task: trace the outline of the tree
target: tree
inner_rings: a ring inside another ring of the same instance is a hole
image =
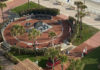
[[[33,39],[33,47],[35,51],[36,49],[36,40],[39,35],[40,37],[40,31],[37,30],[33,28],[29,33],[28,36],[29,34],[29,39]]]
[[[4,18],[3,9],[4,8],[8,6],[4,3],[0,2],[0,7],[2,15],[3,22],[4,22]]]
[[[59,56],[61,63],[61,70],[63,70],[63,62],[64,64],[67,60],[67,56],[65,55],[61,55]]]
[[[80,38],[81,37],[82,25],[82,19],[85,15],[85,11],[86,5],[85,5],[80,1],[75,1],[75,3],[74,3],[77,7],[77,12],[75,16],[77,17],[77,22],[76,23],[77,25],[76,34],[73,39],[72,41],[74,41],[75,38],[78,37]]]
[[[23,26],[16,24],[17,25],[13,25],[11,29],[11,35],[15,36],[19,35],[23,35],[25,32],[25,28]]]
[[[49,32],[48,36],[50,36],[48,37],[52,39],[51,43],[53,47],[54,45],[53,41],[56,36],[56,33],[51,31],[52,32]]]
[[[80,13],[80,30],[82,30],[82,18],[86,15],[85,10],[87,7],[87,6],[83,4],[79,6],[80,10],[79,15]]]
[[[54,48],[49,48],[46,55],[49,56],[50,56],[51,59],[53,63],[53,70],[54,70],[54,62],[55,56],[57,58],[59,54],[59,50],[58,50]]]
[[[79,15],[80,17],[79,12],[80,11],[79,6],[83,4],[81,1],[75,1],[74,3],[77,7],[77,17],[76,15],[77,19],[77,24],[79,24]]]

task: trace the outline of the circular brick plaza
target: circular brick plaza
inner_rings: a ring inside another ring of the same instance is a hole
[[[68,34],[69,29],[68,22],[66,22],[62,19],[60,17],[54,16],[56,17],[52,17],[52,19],[46,20],[42,20],[41,21],[46,24],[52,27],[47,30],[41,33],[41,35],[36,39],[38,40],[36,40],[38,45],[37,48],[49,47],[49,45],[51,41],[52,40],[48,37],[48,33],[51,31],[55,32],[57,36],[56,37],[53,42],[55,43],[53,44],[58,44],[62,42],[66,39],[67,39],[69,32]],[[13,25],[18,24],[24,26],[25,30],[26,29],[32,28],[35,23],[40,21],[40,20],[34,19],[28,19],[25,17],[23,17],[15,21],[10,23],[11,24],[8,24],[4,31],[4,37],[7,42],[8,43],[12,45],[16,45],[22,47],[28,48],[32,48],[33,42],[33,40],[30,40],[28,36],[28,33],[26,32],[22,35],[16,36],[12,36],[11,33],[11,29]],[[27,23],[32,23],[28,26],[25,26],[26,24]],[[59,20],[61,20],[60,24],[59,21]]]

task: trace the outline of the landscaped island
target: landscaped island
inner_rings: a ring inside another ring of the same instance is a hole
[[[72,53],[72,50],[78,47],[75,47],[81,44],[85,41],[87,40],[100,30],[85,24],[85,23],[82,22],[82,18],[87,14],[85,14],[85,10],[86,6],[81,2],[76,0],[75,5],[77,6],[77,10],[76,19],[73,17],[67,17],[63,18],[62,16],[65,16],[60,14],[60,10],[55,8],[47,8],[33,2],[26,3],[13,9],[11,9],[11,12],[15,14],[14,18],[8,18],[10,19],[6,22],[4,22],[3,28],[0,27],[4,42],[1,44],[2,48],[6,51],[4,55],[7,58],[15,64],[15,70],[19,69],[20,70],[21,66],[18,65],[22,64],[22,66],[27,69],[27,67],[27,66],[23,65],[23,63],[27,63],[28,62],[33,65],[35,64],[37,68],[41,67],[41,70],[46,70],[50,69],[57,70],[57,66],[60,67],[58,70],[93,70],[91,69],[96,70],[100,67],[99,61],[99,57],[100,57],[98,53],[100,50],[100,48],[98,48],[94,50],[88,54],[87,47],[89,46],[84,46],[86,54],[85,55],[82,48],[82,52],[78,52]],[[81,56],[77,56],[74,54],[81,54]],[[28,67],[31,68],[33,67],[30,64]]]

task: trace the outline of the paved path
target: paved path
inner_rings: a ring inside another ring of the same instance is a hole
[[[8,14],[7,10],[8,12],[8,10],[18,6],[23,4],[27,2],[27,0],[13,0],[11,1],[6,3],[7,5],[6,9],[5,7],[4,10],[4,15],[6,19],[8,15]],[[0,24],[2,21],[2,19],[1,16],[2,18],[1,13],[1,9],[0,11]]]
[[[12,68],[14,64],[7,59],[3,56],[4,52],[1,48],[0,46],[0,65],[1,65],[5,68],[2,70],[12,70]]]
[[[98,32],[89,39],[77,47],[71,51],[72,55],[77,56],[81,56],[81,54],[84,48],[87,47],[88,52],[89,52],[96,48],[100,46],[100,32]]]
[[[55,5],[55,1],[50,0],[46,1],[47,0],[41,0],[40,3],[41,5],[52,8],[56,8],[60,9],[60,13],[65,15],[68,16],[73,16],[77,13],[76,12],[75,10],[70,10],[66,9],[68,6],[68,4],[64,5],[66,4],[60,5]],[[83,23],[84,21],[85,23],[94,27],[100,29],[100,20],[96,21],[98,20],[94,20],[99,16],[97,16],[93,14],[89,15],[91,16],[87,16],[83,19]],[[38,3],[37,0],[30,0],[37,3]]]

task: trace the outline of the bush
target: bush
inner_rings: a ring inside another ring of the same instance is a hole
[[[45,51],[44,49],[32,50],[25,48],[15,47],[11,47],[10,52],[12,52],[14,54],[23,55],[27,55],[40,56],[44,55]]]
[[[37,14],[41,14],[54,16],[58,15],[60,13],[58,9],[52,8],[38,8],[34,9],[31,9],[25,10],[21,12],[19,12],[20,17],[21,16],[29,14],[33,14],[32,13],[36,15]]]
[[[19,59],[18,59],[10,53],[7,52],[3,55],[6,55],[4,56],[15,64],[17,64],[19,61]]]

